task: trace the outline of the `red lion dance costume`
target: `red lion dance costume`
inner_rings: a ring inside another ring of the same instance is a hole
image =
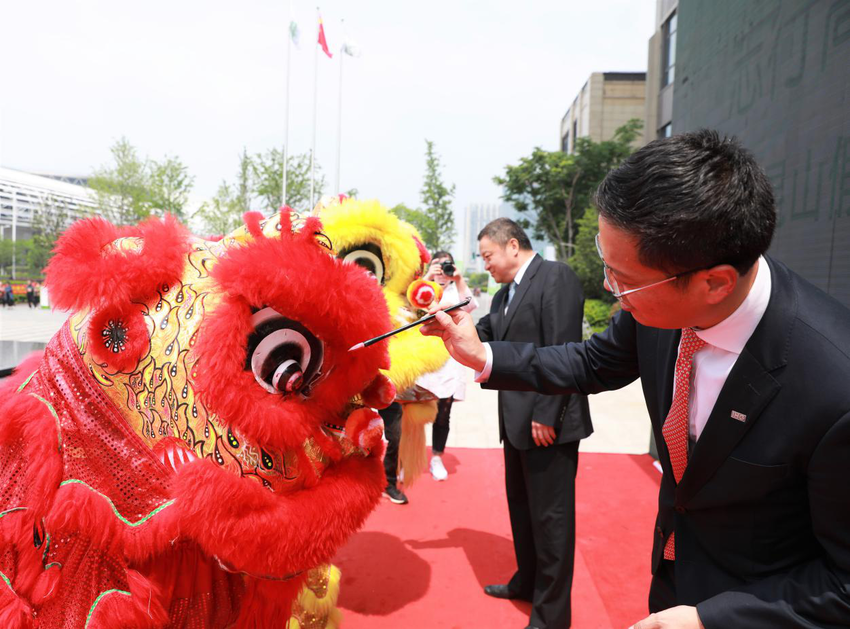
[[[378,285],[360,269],[337,260],[317,218],[301,219],[286,211],[266,221],[257,213],[245,214],[246,226],[217,242],[197,240],[172,218],[150,220],[137,227],[120,229],[98,218],[77,223],[61,238],[47,272],[51,295],[57,307],[75,312],[41,355],[28,358],[0,390],[0,628],[270,628],[287,626],[295,598],[316,566],[326,563],[375,506],[383,488],[381,429],[374,408],[389,404],[395,391],[379,370],[389,368],[386,342],[349,354],[351,345],[390,330],[388,310]]]

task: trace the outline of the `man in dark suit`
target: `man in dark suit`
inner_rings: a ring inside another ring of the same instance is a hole
[[[485,586],[485,592],[493,597],[526,599],[533,603],[529,626],[544,629],[561,629],[569,626],[571,613],[570,601],[575,537],[575,514],[574,493],[579,440],[589,435],[592,429],[586,396],[572,394],[542,395],[531,392],[499,391],[499,429],[504,448],[506,488],[517,566],[517,571],[507,584]],[[529,343],[538,347],[582,339],[583,295],[579,279],[566,264],[544,260],[533,252],[527,234],[513,221],[501,217],[489,223],[478,235],[479,249],[487,271],[504,286],[493,298],[490,313],[478,321],[477,330],[482,341],[509,341]]]
[[[649,597],[650,615],[634,628],[714,628],[850,627],[850,393],[850,311],[766,254],[775,228],[776,210],[770,184],[751,156],[734,141],[703,131],[655,141],[639,150],[605,178],[596,195],[600,218],[597,244],[605,265],[606,285],[624,306],[606,331],[585,342],[548,347],[496,342],[481,346],[468,318],[442,316],[424,332],[441,335],[455,358],[478,371],[488,387],[551,393],[595,393],[622,387],[640,376],[663,469],[652,559],[653,579]]]

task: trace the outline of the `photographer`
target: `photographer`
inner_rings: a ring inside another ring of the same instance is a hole
[[[435,481],[444,481],[448,475],[442,460],[449,432],[450,416],[453,401],[465,399],[465,380],[462,366],[450,357],[445,365],[438,371],[420,377],[417,383],[438,397],[438,412],[433,425],[432,440],[432,457],[430,463],[430,472]],[[433,255],[431,264],[423,279],[436,282],[443,288],[443,293],[439,306],[446,307],[455,304],[472,295],[464,279],[454,264],[452,255],[445,251],[437,251]],[[471,313],[479,306],[474,296],[464,310]]]

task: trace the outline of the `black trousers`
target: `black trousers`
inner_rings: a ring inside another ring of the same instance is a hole
[[[388,486],[396,486],[397,481],[399,448],[401,433],[402,405],[394,401],[391,405],[384,409],[378,411],[384,423],[384,433],[388,442],[385,454],[384,461],[385,474]]]
[[[438,411],[432,429],[432,452],[436,454],[441,454],[444,452],[450,428],[450,415],[453,402],[453,397],[438,400]]]
[[[571,619],[571,589],[573,574],[575,542],[575,484],[578,456],[578,441],[524,450],[515,449],[506,438],[504,445],[506,487],[512,532],[518,570],[508,584],[511,590],[532,601],[532,611],[529,624],[544,629],[563,629],[570,626]]]

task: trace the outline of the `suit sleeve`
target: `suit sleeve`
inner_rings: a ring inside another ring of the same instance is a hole
[[[549,274],[543,290],[543,298],[540,316],[540,325],[542,345],[547,346],[562,344],[572,341],[581,341],[584,303],[583,291],[580,282],[574,272],[567,265],[559,264]],[[532,415],[533,421],[549,426],[555,426],[562,410],[568,401],[568,396],[541,395],[536,398]]]
[[[501,302],[501,294],[507,290],[503,287],[492,297],[490,313],[482,317],[476,325],[476,327],[479,337],[482,342],[491,342],[494,338],[494,334],[491,322],[491,315]]]
[[[628,312],[620,312],[615,316],[607,329],[584,342],[564,344],[538,348],[529,343],[491,342],[490,346],[493,352],[493,369],[487,382],[482,384],[484,388],[505,390],[528,391],[550,394],[592,394],[624,387],[639,377],[636,341],[636,322]]]
[[[841,418],[823,438],[810,459],[807,470],[809,503],[813,531],[824,552],[821,558],[795,567],[788,572],[750,583],[743,587],[721,593],[697,605],[699,616],[706,629],[725,629],[729,627],[746,627],[750,629],[773,629],[777,627],[794,627],[813,628],[847,626],[850,615],[850,503],[848,499],[847,480],[850,476],[850,412]]]
[[[476,325],[476,329],[478,333],[479,339],[483,342],[488,342],[493,340],[493,334],[490,319],[490,313],[481,317]]]

